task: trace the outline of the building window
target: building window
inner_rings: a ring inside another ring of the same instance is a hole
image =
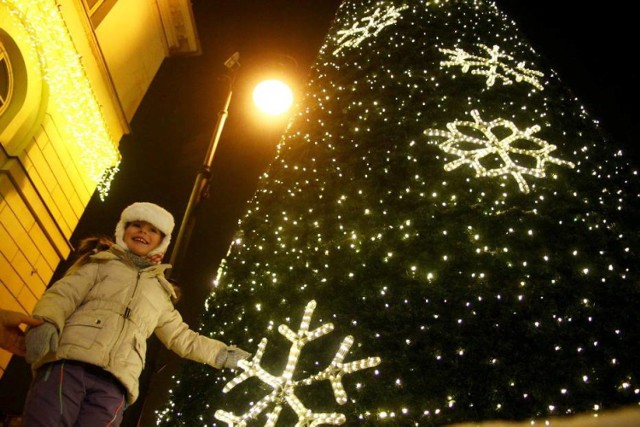
[[[0,41],[0,117],[4,113],[7,107],[10,103],[13,92],[14,81],[13,78],[13,74],[9,56],[1,40]]]

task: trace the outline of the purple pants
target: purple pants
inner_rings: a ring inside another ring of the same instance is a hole
[[[38,370],[28,393],[23,414],[24,427],[52,427],[119,426],[122,421],[122,416],[126,403],[126,395],[123,386],[110,374],[98,367],[80,362],[66,360],[45,365]]]

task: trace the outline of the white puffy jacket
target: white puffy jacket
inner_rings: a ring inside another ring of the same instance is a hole
[[[198,334],[189,328],[171,302],[170,297],[174,293],[173,288],[164,276],[164,270],[170,265],[164,264],[150,267],[140,270],[126,258],[122,249],[115,245],[110,250],[96,253],[88,263],[58,281],[47,290],[32,312],[55,325],[60,333],[58,351],[47,355],[32,365],[34,370],[48,362],[64,359],[81,361],[98,366],[114,375],[128,391],[128,403],[133,403],[138,397],[139,377],[145,363],[146,340],[154,332],[164,345],[182,357],[221,368],[216,362],[216,356],[228,348],[224,343]]]

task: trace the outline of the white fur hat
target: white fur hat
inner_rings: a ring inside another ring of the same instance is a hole
[[[126,250],[127,247],[123,240],[125,228],[128,223],[135,221],[145,221],[155,226],[164,234],[164,238],[158,247],[149,253],[147,256],[165,253],[171,241],[171,236],[174,226],[174,219],[171,213],[159,206],[155,204],[147,202],[138,202],[130,205],[122,211],[120,220],[116,226],[115,233],[116,243]]]

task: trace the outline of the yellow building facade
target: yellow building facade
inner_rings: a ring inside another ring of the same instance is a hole
[[[92,195],[97,191],[104,196],[120,159],[118,148],[121,137],[129,132],[129,124],[164,59],[170,56],[197,54],[200,49],[191,7],[189,0],[0,0],[0,308],[29,313],[47,286],[58,264],[68,257],[73,248],[69,239]],[[0,377],[10,360],[10,354],[0,350]]]

